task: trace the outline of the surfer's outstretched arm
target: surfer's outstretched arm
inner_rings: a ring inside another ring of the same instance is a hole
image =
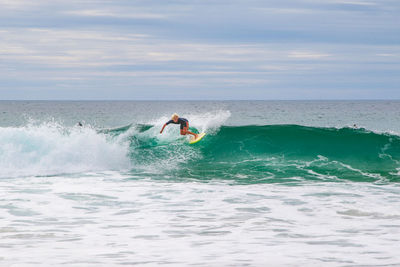
[[[160,132],[161,135],[164,129],[167,125],[168,124],[164,124]]]

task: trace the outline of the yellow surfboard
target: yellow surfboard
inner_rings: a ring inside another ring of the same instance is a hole
[[[194,144],[200,141],[206,134],[207,133],[202,133],[198,134],[197,138],[192,138],[190,139],[189,144]]]

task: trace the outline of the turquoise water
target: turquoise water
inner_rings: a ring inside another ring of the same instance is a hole
[[[186,266],[191,265],[214,266],[400,266],[400,258],[395,248],[400,240],[400,121],[400,101],[306,101],[136,102],[132,101],[113,102],[1,101],[0,106],[0,208],[1,266],[51,266],[65,264],[74,266],[159,265]],[[161,136],[159,130],[174,111],[188,119],[192,131],[207,132],[207,136],[199,144],[189,145],[187,137],[179,135],[179,127],[170,124]]]

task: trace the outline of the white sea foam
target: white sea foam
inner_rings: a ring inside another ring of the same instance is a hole
[[[197,114],[189,114],[187,117],[190,122],[190,124],[201,132],[210,132],[212,133],[216,131],[228,120],[232,113],[228,110],[219,110],[217,111],[209,112]]]
[[[119,173],[108,172],[79,179],[73,177],[12,179],[0,180],[0,188],[8,189],[7,193],[0,191],[0,216],[4,219],[0,229],[2,252],[0,263],[5,266],[49,266],[70,265],[85,266],[156,265],[169,264],[175,266],[199,265],[204,266],[344,266],[397,266],[400,261],[400,256],[396,249],[400,238],[399,217],[399,187],[395,184],[378,186],[365,183],[327,183],[312,183],[302,186],[285,186],[277,184],[233,185],[222,183],[185,183],[161,181],[126,179]]]
[[[112,139],[90,127],[71,127],[67,128],[57,123],[43,123],[39,125],[32,124],[22,127],[14,127],[0,128],[0,138],[2,141],[0,144],[0,177],[10,177],[30,175],[48,175],[64,173],[121,169],[129,167],[129,160],[127,156],[127,144],[119,140]]]

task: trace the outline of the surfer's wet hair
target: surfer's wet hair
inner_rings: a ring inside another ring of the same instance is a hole
[[[174,117],[178,117],[180,116],[176,113],[174,113],[171,117],[171,119],[176,118]]]

